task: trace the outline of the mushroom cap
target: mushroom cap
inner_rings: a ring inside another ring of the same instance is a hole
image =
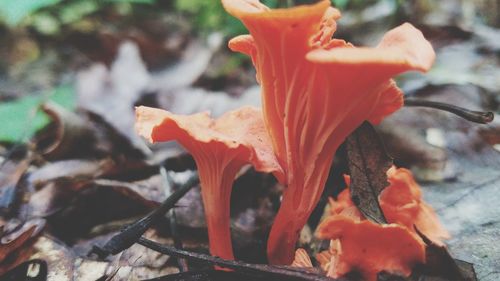
[[[390,185],[383,190],[379,196],[380,204],[385,216],[389,222],[403,225],[411,229],[415,226],[424,234],[437,244],[442,244],[442,239],[449,239],[450,235],[440,222],[433,208],[422,199],[422,191],[420,187],[413,178],[411,171],[403,168],[397,168],[393,167],[387,172]]]
[[[411,231],[416,233],[414,227],[417,227],[420,232],[424,234],[437,244],[443,244],[443,240],[450,238],[450,234],[443,226],[433,208],[424,201],[421,188],[415,180],[410,170],[393,166],[387,172],[389,185],[383,190],[379,196],[379,202],[384,215],[389,223],[395,223],[406,227]],[[349,189],[344,189],[337,197],[337,199],[329,198],[330,214],[335,215],[341,214],[355,218],[364,218],[352,201]],[[350,181],[350,176],[344,176],[347,186]]]
[[[340,277],[354,270],[358,271],[364,276],[367,281],[373,281],[377,280],[377,274],[382,271],[402,274],[406,276],[410,275],[414,265],[425,262],[425,245],[421,239],[414,233],[410,232],[406,227],[395,224],[379,225],[368,220],[356,221],[349,217],[339,215],[329,217],[320,224],[317,231],[317,236],[322,239],[339,240],[339,248],[335,249],[334,253],[331,257],[335,265],[330,267],[329,272],[331,277]]]
[[[384,189],[379,197],[380,204],[385,216],[390,224],[384,225],[379,225],[366,220],[351,200],[350,192],[348,188],[344,190],[335,199],[329,198],[329,215],[320,225],[317,230],[317,237],[325,239],[332,239],[329,250],[319,253],[317,259],[323,269],[332,277],[340,277],[354,270],[360,271],[368,280],[376,280],[377,273],[383,270],[408,275],[413,265],[418,262],[423,262],[421,252],[424,248],[425,244],[415,231],[414,225],[423,233],[437,243],[442,244],[441,240],[449,236],[447,231],[443,228],[431,207],[423,201],[421,189],[415,181],[410,171],[406,169],[392,167],[387,171],[389,186]],[[345,176],[346,184],[350,185],[350,176]]]
[[[323,15],[326,9],[330,7],[330,1],[326,0],[322,0],[312,5],[299,5],[291,8],[273,9],[269,8],[258,0],[222,0],[222,4],[227,12],[237,18],[241,19],[242,21],[249,20],[267,20],[271,22],[275,22],[277,26],[281,25],[280,21],[288,21],[293,20],[297,22],[302,22],[304,17],[314,17],[314,15],[319,15],[319,19]]]
[[[424,72],[430,69],[435,59],[435,53],[430,43],[426,40],[421,32],[412,25],[408,23],[404,23],[386,33],[379,44],[375,48],[365,47],[354,47],[347,44],[333,48],[325,49],[317,49],[313,50],[307,54],[307,59],[316,63],[351,66],[358,66],[362,65],[367,71],[376,70],[381,67],[388,72],[390,76],[409,70],[415,70]]]
[[[363,215],[352,201],[349,188],[347,188],[338,195],[336,200],[330,197],[329,200],[329,206],[330,216],[341,215],[352,218],[353,220],[358,221],[365,219]],[[350,176],[344,176],[347,186],[349,186],[350,182]]]
[[[269,136],[264,126],[261,110],[249,106],[228,112],[217,119],[213,120],[208,112],[204,112],[191,115],[179,115],[163,110],[139,105],[136,109],[136,131],[152,143],[176,140],[189,150],[196,159],[196,153],[203,153],[203,150],[217,147],[221,147],[229,154],[234,154],[235,159],[252,164],[256,170],[261,172],[272,173],[280,180],[284,179],[283,171],[279,164],[273,151]],[[214,163],[221,159],[212,159]]]

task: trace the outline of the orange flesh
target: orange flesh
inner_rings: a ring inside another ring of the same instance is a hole
[[[349,189],[346,189],[339,194],[336,200],[330,198],[329,216],[318,226],[317,235],[321,238],[332,239],[330,249],[317,255],[317,259],[321,266],[330,277],[340,277],[354,270],[358,271],[368,280],[376,280],[377,273],[384,270],[390,272],[409,275],[414,264],[423,261],[421,254],[424,243],[417,235],[413,225],[418,227],[420,231],[437,243],[442,244],[441,239],[448,238],[449,234],[442,226],[432,208],[422,200],[422,193],[409,170],[392,167],[387,173],[390,185],[386,187],[379,197],[381,207],[390,225],[377,225],[366,220],[351,200]],[[345,179],[348,186],[350,179],[347,175]]]
[[[416,227],[424,234],[434,242],[438,244],[443,244],[443,240],[450,238],[450,234],[441,224],[437,215],[431,206],[424,201],[422,197],[422,191],[420,187],[413,177],[412,172],[404,168],[396,168],[393,166],[387,173],[389,185],[383,190],[379,196],[379,202],[384,215],[389,223],[393,223],[407,227],[411,231],[416,233],[414,227]],[[362,217],[357,208],[351,200],[349,189],[346,189],[338,195],[337,200],[330,198],[329,200],[331,215],[354,213],[353,217]],[[346,182],[349,187],[350,177],[346,176]]]
[[[415,181],[410,171],[403,168],[396,169],[393,167],[387,172],[390,185],[382,191],[379,197],[380,204],[385,216],[389,222],[400,224],[412,230],[415,226],[424,234],[436,243],[442,244],[442,240],[450,238],[448,231],[442,225],[432,207],[422,200],[422,192],[419,186]]]
[[[191,153],[197,165],[206,217],[211,254],[227,259],[233,259],[230,230],[230,199],[232,184],[237,173],[243,165],[251,163],[257,171],[272,173],[279,179],[283,179],[283,172],[276,159],[268,136],[264,126],[260,110],[250,107],[245,107],[228,113],[215,120],[211,119],[207,113],[200,113],[188,116],[173,114],[163,110],[139,106],[136,110],[137,119],[136,126],[138,133],[153,142],[176,140]]]
[[[401,92],[389,78],[399,73],[410,70],[426,71],[435,59],[432,48],[419,31],[409,24],[405,24],[389,32],[376,48],[355,48],[342,40],[330,39],[336,28],[336,20],[341,15],[330,6],[330,1],[325,0],[312,5],[307,5],[286,9],[271,10],[255,0],[222,0],[225,9],[244,23],[251,35],[238,36],[229,42],[229,48],[250,55],[257,71],[257,81],[262,85],[262,98],[264,117],[278,161],[285,170],[287,187],[268,240],[268,257],[272,264],[290,264],[294,256],[294,249],[299,233],[316,205],[323,190],[335,151],[348,135],[364,121],[380,122],[384,117],[401,107],[403,102]]]
[[[406,276],[410,275],[413,266],[418,263],[423,263],[425,260],[425,245],[417,235],[411,232],[407,228],[395,224],[383,225],[379,225],[367,220],[357,222],[348,217],[337,215],[328,218],[322,222],[317,231],[318,237],[324,239],[330,239],[334,241],[339,241],[338,245],[331,256],[330,265],[328,269],[328,276],[338,278],[354,270],[360,272],[367,281],[376,281],[378,272],[385,271],[402,274]]]

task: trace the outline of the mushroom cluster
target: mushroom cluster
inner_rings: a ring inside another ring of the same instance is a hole
[[[222,0],[225,9],[243,22],[251,34],[238,36],[228,43],[232,50],[250,55],[257,71],[257,81],[261,84],[264,119],[277,157],[286,175],[283,198],[268,240],[268,257],[270,262],[276,264],[290,264],[294,256],[294,250],[299,234],[319,200],[325,185],[335,152],[344,139],[365,120],[377,123],[403,105],[402,93],[390,78],[408,70],[427,71],[436,57],[432,47],[419,30],[408,24],[404,24],[388,32],[375,48],[364,47],[358,48],[342,40],[332,39],[340,12],[330,6],[330,1],[324,0],[312,5],[306,5],[285,9],[270,9],[256,0]]]
[[[286,188],[268,240],[268,260],[274,264],[289,264],[293,261],[298,234],[306,223],[321,195],[337,148],[353,130],[366,120],[376,124],[403,105],[403,96],[391,77],[406,71],[427,71],[432,65],[435,55],[431,45],[416,28],[409,24],[404,24],[388,32],[376,47],[356,47],[342,40],[332,39],[340,12],[332,7],[329,0],[322,0],[315,4],[299,6],[287,9],[270,9],[256,0],[221,0],[225,10],[243,22],[251,34],[238,36],[229,41],[229,48],[250,56],[257,71],[257,82],[261,85],[262,111],[247,107],[228,113],[214,121],[205,113],[188,116],[177,115],[161,110],[143,107],[137,108],[137,131],[153,142],[176,140],[192,154],[198,167],[208,228],[211,254],[233,259],[229,227],[229,202],[231,186],[237,171],[245,164],[253,164],[257,171],[273,173]],[[367,228],[397,236],[407,228],[400,225],[386,227],[380,230],[365,220],[354,221],[343,218],[329,223],[339,229],[350,229],[354,238]],[[429,210],[424,208],[416,209],[402,202],[388,206],[389,213],[398,214],[403,210],[412,216]],[[420,244],[410,245],[414,251],[408,253],[408,261],[422,260]],[[394,196],[390,191],[383,195],[392,203]],[[415,235],[408,234],[408,248]],[[398,218],[405,226],[409,221],[402,217]],[[417,200],[417,208],[427,205]],[[413,196],[416,190],[408,190]],[[443,232],[435,237],[443,237]]]
[[[337,200],[330,198],[329,209],[325,219],[320,223],[316,234],[319,238],[331,240],[329,249],[318,254],[316,258],[327,276],[336,278],[341,277],[355,270],[363,275],[364,280],[373,281],[377,280],[377,274],[382,271],[409,276],[414,264],[425,263],[425,244],[418,234],[416,229],[437,244],[442,244],[442,240],[449,238],[449,234],[441,225],[433,209],[423,201],[420,188],[414,180],[410,171],[405,169],[393,167],[387,171],[389,184],[379,196],[380,205],[389,223],[382,226],[366,219],[352,202],[349,189],[346,189],[338,195]],[[296,251],[293,266],[302,267],[311,267],[312,263],[302,248]],[[345,179],[347,185],[351,184],[350,179],[347,175]]]

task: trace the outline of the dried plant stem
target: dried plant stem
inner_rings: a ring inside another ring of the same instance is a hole
[[[161,205],[146,216],[135,222],[127,226],[119,233],[113,237],[101,248],[94,246],[94,247],[91,253],[95,253],[101,257],[118,254],[120,252],[128,248],[135,243],[144,234],[146,230],[150,228],[154,222],[158,221],[167,211],[174,207],[177,202],[194,186],[199,182],[198,176],[196,176],[191,178],[176,191],[169,196]]]
[[[486,124],[492,122],[494,118],[494,114],[491,112],[474,111],[453,105],[445,103],[423,100],[406,98],[404,102],[404,106],[426,107],[433,108],[449,112],[461,117],[469,121],[482,124]]]
[[[281,266],[276,266],[260,264],[254,264],[238,261],[226,260],[218,257],[177,249],[175,247],[163,245],[141,237],[137,243],[148,248],[163,254],[179,258],[184,258],[188,260],[209,263],[217,266],[234,270],[238,272],[258,276],[264,278],[263,280],[281,280],[286,277],[290,280],[330,281],[345,281],[345,279],[334,279],[307,271],[303,269]]]

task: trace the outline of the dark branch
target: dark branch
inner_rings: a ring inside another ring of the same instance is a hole
[[[290,280],[329,281],[345,281],[345,279],[334,279],[298,268],[289,267],[247,263],[239,261],[226,260],[221,258],[199,253],[196,253],[178,249],[174,247],[163,245],[141,237],[138,242],[140,244],[148,248],[163,254],[179,258],[184,258],[191,261],[204,262],[221,267],[235,270],[239,272],[261,277],[265,280],[281,280],[286,277]]]
[[[405,106],[426,107],[433,108],[449,112],[461,117],[469,121],[482,124],[486,124],[492,122],[494,118],[493,112],[472,111],[464,108],[449,104],[445,103],[424,100],[416,99],[412,99],[406,98],[404,102]]]
[[[127,226],[119,233],[113,237],[101,248],[95,246],[90,253],[96,253],[99,257],[103,258],[109,255],[113,255],[117,254],[133,245],[143,234],[169,210],[174,207],[177,202],[194,186],[200,181],[197,175],[191,178],[172,194],[157,208],[150,213],[145,217]]]

